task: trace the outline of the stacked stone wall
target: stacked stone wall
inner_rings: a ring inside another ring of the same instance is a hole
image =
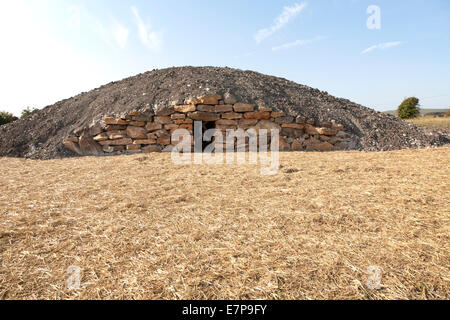
[[[187,100],[184,105],[179,105],[160,108],[156,111],[148,110],[132,112],[119,117],[106,117],[101,121],[81,130],[66,138],[63,143],[69,149],[80,155],[120,154],[127,153],[143,153],[171,151],[176,143],[172,139],[172,133],[178,129],[185,129],[193,135],[195,120],[210,123],[209,127],[221,130],[226,134],[227,130],[248,129],[253,129],[257,132],[261,129],[279,129],[279,140],[280,151],[324,151],[345,150],[351,148],[352,142],[351,136],[345,132],[343,126],[334,122],[327,123],[319,122],[312,118],[300,117],[294,117],[270,108],[256,106],[252,104],[238,102],[232,95],[211,94],[207,96]],[[226,149],[238,147],[236,141],[234,146],[226,145]]]

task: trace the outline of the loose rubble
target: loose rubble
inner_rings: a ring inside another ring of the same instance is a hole
[[[282,150],[309,151],[353,150],[376,151],[436,147],[450,144],[449,136],[441,132],[427,132],[414,125],[343,99],[333,97],[325,92],[283,79],[254,72],[227,68],[205,67],[182,67],[152,71],[109,84],[39,110],[28,117],[0,127],[0,156],[25,157],[37,159],[48,159],[81,155],[169,151],[172,145],[171,133],[178,128],[192,130],[193,121],[214,122],[214,127],[223,130],[237,128],[247,129],[280,128],[280,146]]]

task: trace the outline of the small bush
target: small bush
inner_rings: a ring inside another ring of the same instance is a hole
[[[7,124],[16,120],[17,120],[17,118],[13,116],[14,115],[8,112],[0,111],[0,126],[3,125]]]
[[[28,107],[22,111],[21,116],[20,118],[23,119],[29,116],[38,109],[35,108],[31,109],[32,108]]]
[[[397,110],[397,114],[399,118],[403,119],[407,119],[414,118],[420,115],[419,103],[419,99],[418,99],[414,97],[410,97],[410,98],[405,99],[398,108]]]

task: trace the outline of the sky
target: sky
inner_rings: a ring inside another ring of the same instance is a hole
[[[380,111],[395,109],[405,97],[418,96],[423,108],[450,108],[450,1],[446,0],[312,0],[306,1],[204,0],[4,0],[0,4],[0,110],[19,114],[24,107],[40,108],[111,82],[151,70],[175,66],[227,66],[281,77],[328,92],[335,96],[345,98]]]

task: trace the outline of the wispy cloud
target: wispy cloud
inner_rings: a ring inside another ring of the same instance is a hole
[[[302,46],[317,42],[322,40],[326,38],[327,37],[322,36],[318,36],[313,39],[303,40],[297,40],[293,42],[286,43],[282,45],[278,46],[272,47],[272,51],[284,50],[289,49],[293,47]]]
[[[387,42],[378,44],[370,47],[362,51],[362,54],[366,54],[372,51],[377,50],[383,50],[394,47],[398,46],[404,43],[403,41],[397,41],[393,42]]]
[[[150,30],[152,29],[151,24],[145,24],[142,19],[137,8],[134,6],[132,6],[131,9],[136,19],[137,27],[138,25],[139,36],[142,43],[153,52],[160,52],[162,48],[162,35],[158,32]]]
[[[120,48],[124,49],[126,46],[130,30],[125,27],[118,22],[114,20],[114,24],[112,32],[113,32],[113,36],[116,42],[119,46]]]
[[[282,28],[299,14],[307,5],[307,2],[297,3],[292,6],[288,6],[284,7],[282,12],[275,20],[271,27],[259,30],[254,37],[257,43],[261,42],[265,39],[269,37]]]

